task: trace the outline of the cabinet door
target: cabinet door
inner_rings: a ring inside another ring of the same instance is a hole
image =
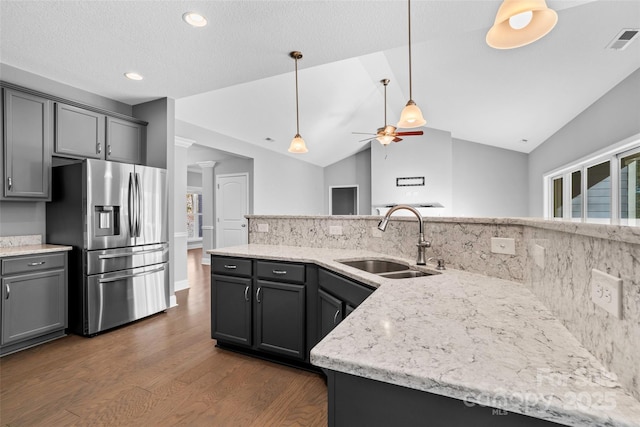
[[[298,359],[305,360],[305,289],[304,285],[281,283],[258,280],[254,297],[256,302],[255,341],[258,349]]]
[[[18,198],[23,199],[48,199],[50,195],[51,157],[51,104],[49,100],[9,89],[3,89],[3,116],[4,146],[2,163],[3,175],[3,198],[8,199]]]
[[[107,117],[107,146],[106,159],[116,161],[137,164],[142,164],[142,157],[144,145],[145,133],[144,126],[135,123],[122,120],[111,117]]]
[[[1,344],[4,345],[20,341],[50,332],[66,328],[66,281],[65,270],[61,269],[2,278],[2,331]]]
[[[339,299],[322,290],[318,290],[319,302],[320,333],[320,339],[324,338],[335,326],[343,320],[343,302]]]
[[[60,103],[56,103],[55,108],[55,132],[54,153],[58,155],[77,158],[86,158],[103,159],[105,155],[105,115],[97,113],[80,108]]]
[[[212,338],[239,345],[251,346],[252,342],[251,336],[252,324],[252,290],[251,279],[224,276],[220,275],[212,275],[211,286],[211,334]]]

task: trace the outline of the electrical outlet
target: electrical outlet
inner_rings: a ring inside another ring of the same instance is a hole
[[[534,261],[537,266],[542,269],[544,269],[545,263],[545,248],[539,245],[535,244],[533,247],[533,255]]]
[[[591,284],[591,297],[593,302],[603,308],[608,312],[618,318],[622,318],[622,279],[607,274],[596,269],[592,269]]]
[[[342,226],[329,226],[329,234],[332,235],[342,235]]]
[[[265,223],[259,223],[258,226],[258,232],[265,233],[267,233],[269,230],[269,224]]]
[[[501,238],[491,237],[491,252],[500,254],[504,254],[515,255],[515,239],[511,238]]]

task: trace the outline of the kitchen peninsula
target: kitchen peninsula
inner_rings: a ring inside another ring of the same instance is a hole
[[[346,413],[365,409],[345,406],[345,402],[331,395],[345,378],[365,381],[359,388],[365,392],[373,383],[457,399],[460,409],[480,405],[567,425],[640,426],[640,404],[634,394],[633,384],[634,366],[606,368],[569,328],[571,323],[548,309],[537,294],[544,272],[555,268],[555,251],[561,251],[561,243],[546,233],[571,234],[574,246],[576,239],[608,240],[610,252],[622,244],[634,260],[627,271],[609,261],[609,272],[618,274],[625,282],[625,307],[633,307],[638,254],[638,231],[636,227],[604,226],[522,219],[490,219],[430,218],[425,221],[425,237],[435,242],[431,256],[465,247],[473,256],[444,257],[452,267],[438,275],[400,280],[389,279],[344,265],[343,260],[370,258],[415,263],[415,221],[393,220],[386,235],[380,236],[373,230],[379,217],[280,217],[250,216],[250,245],[212,250],[213,254],[233,257],[311,263],[378,289],[316,346],[311,351],[311,363],[328,371],[331,424]],[[498,256],[482,249],[486,236],[504,237],[510,235],[516,239],[516,256]],[[622,328],[629,342],[620,343],[621,348],[635,345],[632,339],[635,312],[627,310]],[[471,268],[481,260],[494,272],[493,276]],[[546,254],[533,260],[533,245],[544,247]],[[342,227],[343,235],[329,234],[328,226]],[[268,224],[269,232],[258,233],[258,224]],[[599,253],[598,242],[591,246],[593,253]],[[499,411],[492,417],[496,423],[501,419]],[[496,278],[507,273],[517,277]],[[503,415],[503,422],[516,420]],[[542,267],[536,264],[541,259],[547,263]],[[411,243],[403,252],[404,240]],[[395,420],[403,414],[392,412]],[[439,236],[432,231],[439,227]]]

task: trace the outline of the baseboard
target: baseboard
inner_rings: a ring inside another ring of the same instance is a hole
[[[177,307],[178,306],[177,299],[175,295],[175,294],[170,296],[170,303],[169,308]]]
[[[185,289],[189,289],[190,286],[187,278],[184,280],[176,281],[174,284],[174,290],[175,292],[180,291]]]

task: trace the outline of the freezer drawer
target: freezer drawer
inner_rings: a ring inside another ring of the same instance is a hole
[[[85,325],[85,334],[90,335],[160,312],[168,308],[169,304],[169,270],[167,262],[150,266],[91,276],[87,280],[87,317]]]
[[[86,275],[92,275],[121,270],[136,268],[149,265],[168,262],[169,252],[169,247],[167,243],[163,244],[147,245],[133,247],[92,251],[86,251]]]

